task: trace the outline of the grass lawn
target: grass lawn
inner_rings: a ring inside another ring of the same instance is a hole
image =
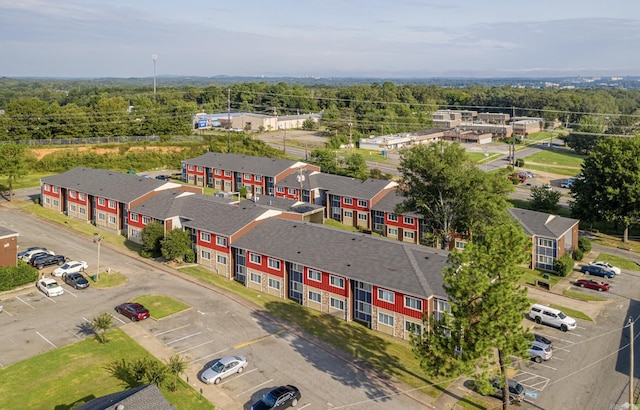
[[[638,271],[640,270],[640,266],[634,261],[621,257],[604,253],[600,253],[595,259],[595,261],[604,261],[625,270],[633,270]]]
[[[165,295],[145,295],[134,298],[133,301],[142,304],[150,311],[151,317],[157,320],[171,315],[187,309],[191,306],[187,304]]]
[[[90,286],[98,288],[109,288],[125,284],[127,280],[126,276],[118,272],[113,272],[107,273],[102,271],[95,282],[92,277],[96,273],[89,274],[91,281]]]
[[[5,367],[0,368],[0,409],[70,409],[81,403],[85,403],[95,398],[123,390],[131,387],[107,370],[107,365],[115,361],[123,360],[128,361],[145,357],[151,357],[148,352],[118,328],[107,331],[108,344],[101,344],[92,336],[76,343],[59,348]],[[198,393],[180,380],[177,392],[171,392],[165,387],[160,388],[166,399],[178,409],[214,409],[213,405],[205,400],[200,401]]]
[[[431,385],[445,381],[427,379],[414,356],[409,343],[371,330],[355,322],[347,322],[319,312],[304,307],[293,301],[278,298],[249,289],[237,282],[228,280],[211,272],[199,267],[188,267],[180,269],[180,271],[221,288],[227,289],[246,298],[261,307],[279,316],[326,341],[370,363],[377,368],[393,376],[415,388],[420,388],[426,385]],[[448,380],[441,385],[425,387],[420,390],[433,397],[437,397],[452,381]]]
[[[582,312],[569,308],[553,304],[548,305],[553,308],[561,310],[562,312],[571,317],[589,321],[593,321],[591,318]]]
[[[530,169],[562,175],[573,176],[581,172],[581,166],[585,156],[568,150],[547,150],[541,151],[524,158],[525,166]]]
[[[41,178],[53,175],[57,175],[57,173],[35,173],[33,174],[29,174],[22,177],[13,185],[13,190],[18,189],[36,187],[40,186],[40,180]],[[8,185],[5,180],[0,185],[0,190],[3,191],[9,189]]]
[[[468,395],[462,399],[457,402],[457,405],[461,408],[465,410],[486,410],[490,408],[495,408],[495,406],[486,402],[479,398]]]
[[[550,288],[552,288],[559,282],[563,279],[563,278],[553,274],[549,272],[545,272],[537,270],[531,269],[521,268],[523,274],[519,282],[522,285],[528,284],[534,286],[536,285],[538,280],[550,283]],[[544,278],[543,275],[549,275],[549,279]]]
[[[596,302],[601,301],[606,301],[607,299],[593,295],[583,293],[570,290],[564,290],[563,295],[574,298],[586,301],[592,301]]]

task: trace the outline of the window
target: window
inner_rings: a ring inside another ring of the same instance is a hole
[[[390,326],[394,326],[394,317],[390,315],[380,312],[379,311],[378,318],[378,322],[382,324]]]
[[[231,171],[225,170],[224,172],[224,176],[228,177],[231,176]]]
[[[254,253],[250,253],[250,262],[256,264],[260,265],[261,263],[261,255],[256,254]]]
[[[358,207],[361,207],[366,208],[367,206],[367,201],[365,200],[358,200]]]
[[[255,174],[254,179],[257,182],[261,182],[262,180],[262,176],[260,175],[256,175]]]
[[[280,270],[281,264],[280,260],[275,259],[271,258],[268,258],[268,264],[269,268],[277,270]]]
[[[268,283],[268,287],[273,289],[280,290],[280,281],[275,279],[269,278]]]
[[[115,209],[116,207],[115,201],[111,200],[109,200],[108,203],[108,207],[112,209]]]
[[[330,306],[335,309],[343,311],[344,309],[344,301],[340,299],[330,298]]]
[[[217,255],[217,263],[223,265],[227,265],[227,257],[224,255]]]
[[[82,215],[86,215],[86,208],[84,207],[80,207],[79,209],[79,213]]]
[[[256,186],[255,185],[254,190],[255,195],[261,195],[263,192],[262,187]]]
[[[347,218],[352,218],[353,216],[353,215],[352,211],[349,211],[345,210],[344,213],[344,217]]]
[[[553,246],[553,241],[549,239],[543,238],[538,238],[538,245],[542,247],[552,248]]]
[[[389,303],[394,303],[395,299],[395,293],[384,289],[379,288],[378,291],[378,299]]]
[[[295,195],[296,191],[296,189],[294,188],[288,188],[288,194],[291,195]]]
[[[71,190],[70,192],[69,190],[69,194],[70,198],[76,198],[76,191]]]
[[[47,196],[46,198],[45,196],[45,202],[46,204],[50,204],[51,203],[51,199]]]
[[[404,219],[404,223],[409,225],[413,225],[414,223],[414,218],[412,217],[406,217],[405,215]]]
[[[310,291],[308,293],[308,298],[309,300],[314,302],[321,303],[321,294],[316,292]]]
[[[260,275],[255,273],[251,273],[250,277],[250,281],[259,284],[261,284],[261,277]]]
[[[411,309],[415,310],[422,311],[422,300],[408,296],[405,296],[405,301],[404,306]]]
[[[137,213],[131,213],[130,215],[131,221],[136,222],[138,222],[139,218]]]
[[[343,198],[345,206],[346,205],[352,205],[353,201],[352,198]]]
[[[216,243],[218,246],[225,247],[227,246],[227,239],[228,238],[224,237],[217,236],[216,239]]]
[[[48,184],[44,184],[44,189],[45,191],[49,191],[50,189],[50,185]]]
[[[440,321],[444,319],[444,315],[450,313],[450,306],[448,302],[446,301],[438,299],[434,301],[434,319],[438,321]]]
[[[59,192],[59,188],[57,186],[53,186],[52,189],[53,193],[57,193]]]
[[[321,282],[321,272],[313,269],[308,269],[308,277],[309,279],[314,281]]]
[[[70,207],[70,211],[74,213],[76,212],[76,208],[77,209],[75,204],[71,204]]]
[[[403,234],[404,238],[413,240],[415,236],[415,233],[412,231],[404,231]]]
[[[197,172],[202,172],[202,170],[203,170],[201,166],[198,166],[197,168]]]
[[[200,240],[204,242],[211,242],[211,237],[210,233],[204,232],[200,232]]]
[[[211,254],[210,252],[205,250],[201,250],[201,259],[206,260],[210,260],[211,258]]]
[[[393,228],[389,227],[388,229],[387,236],[393,237],[397,237],[398,233],[398,229],[397,228]]]
[[[98,198],[98,205],[100,206],[104,206],[105,204],[105,199],[103,198]]]
[[[56,199],[54,199],[53,202],[53,206],[57,208],[58,208],[59,204],[59,201]]]
[[[193,171],[194,170],[194,166],[192,165],[188,165],[188,169],[189,171]]]
[[[365,213],[359,213],[358,215],[358,219],[361,221],[365,221],[365,223],[368,219],[368,215]]]
[[[465,248],[466,242],[467,241],[460,241],[456,240],[455,242],[455,246],[457,249],[461,249],[461,250]]]
[[[78,199],[82,201],[86,200],[85,199],[85,194],[83,193],[79,193],[78,195]]]
[[[229,181],[225,181],[224,185],[225,189],[225,191],[230,191],[231,189],[231,182]]]
[[[419,335],[422,333],[422,326],[419,324],[407,321],[405,321],[405,329],[406,331],[414,334]]]
[[[542,255],[537,255],[537,257],[538,263],[548,265],[553,265],[554,261],[554,258],[550,256]]]
[[[142,219],[143,224],[146,225],[150,223],[151,219],[151,218],[147,216],[143,216]]]
[[[109,223],[115,225],[116,223],[116,217],[111,215],[110,217],[109,215]]]
[[[285,190],[284,191],[284,187],[282,187],[278,186],[277,188],[276,186],[276,192],[279,193],[283,194]]]
[[[345,282],[344,278],[339,277],[331,275],[330,278],[330,282],[331,286],[337,287],[340,288],[344,288]]]
[[[103,213],[99,213],[98,216],[98,220],[103,221],[107,220],[106,219],[105,214]]]
[[[388,218],[389,221],[396,222],[398,221],[398,216],[395,214],[388,214],[387,218]]]
[[[214,171],[214,175],[218,175],[218,176],[222,174],[221,170],[219,169],[215,169]]]
[[[251,180],[251,174],[247,173],[244,173],[243,176],[244,179],[247,180]]]

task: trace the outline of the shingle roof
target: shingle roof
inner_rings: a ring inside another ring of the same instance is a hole
[[[575,225],[579,223],[579,220],[545,213],[517,208],[509,208],[507,210],[511,216],[520,222],[523,227],[526,234],[530,236],[539,236],[551,238],[560,238]]]
[[[332,194],[360,199],[369,200],[386,188],[394,187],[398,185],[395,181],[383,180],[369,178],[363,181],[348,177],[330,174],[320,173],[310,175],[315,181],[316,186],[322,189],[325,189]]]
[[[263,221],[234,242],[232,246],[316,268],[331,273],[420,297],[438,296],[442,298],[447,298],[443,285],[442,271],[445,265],[449,252],[365,235],[347,232],[314,224],[289,221],[276,218],[270,218]]]
[[[128,203],[148,193],[158,189],[164,186],[173,186],[175,183],[168,182],[110,170],[77,167],[61,174],[41,178],[42,182],[52,185],[68,189],[125,203]]]
[[[324,209],[323,206],[289,199],[264,195],[265,196],[257,196],[260,198],[256,201],[255,196],[249,200],[244,200],[240,202],[240,206],[253,205],[266,208],[301,214],[314,211],[318,209]]]
[[[217,169],[275,177],[284,171],[290,168],[296,168],[305,164],[298,161],[286,160],[235,154],[209,152],[197,157],[185,160],[187,164]]]
[[[395,213],[396,206],[402,204],[406,198],[396,190],[388,193],[370,208],[374,211],[379,211],[386,212]],[[418,218],[422,218],[422,215],[414,212],[406,212],[401,214]]]
[[[221,204],[229,204],[235,201],[233,199],[205,195],[176,190],[167,190],[160,193],[131,208],[131,213],[137,213],[151,217],[160,220],[165,220],[172,217],[183,216],[188,212],[186,204],[192,201],[206,201]]]
[[[14,236],[20,235],[16,232],[12,230],[5,227],[0,226],[0,238]]]
[[[188,197],[186,202],[181,206],[180,216],[189,219],[181,224],[186,227],[203,230],[212,233],[230,236],[266,214],[275,212],[261,207],[248,204],[241,206],[221,203],[207,199],[199,195],[192,197]]]
[[[175,407],[168,402],[164,397],[161,392],[155,384],[150,384],[114,393],[94,399],[76,408],[76,410],[112,410],[116,409],[118,405],[122,405],[124,409],[147,410],[175,410]]]

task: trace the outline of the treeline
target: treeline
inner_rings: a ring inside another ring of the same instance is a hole
[[[473,86],[461,88],[451,88],[420,84],[397,84],[390,82],[342,86],[257,83],[241,83],[225,86],[211,85],[204,87],[160,87],[155,95],[149,86],[101,87],[76,81],[5,80],[0,82],[0,127],[0,140],[9,140],[154,135],[187,135],[192,133],[192,116],[199,112],[248,112],[279,116],[323,111],[322,123],[331,134],[352,134],[356,136],[379,135],[431,128],[431,113],[440,108],[467,109],[482,112],[502,112],[518,116],[542,117],[549,121],[559,120],[563,125],[614,134],[634,134],[638,129],[640,90],[584,89],[545,89]]]

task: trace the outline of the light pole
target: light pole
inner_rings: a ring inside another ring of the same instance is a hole
[[[100,279],[99,278],[100,268],[100,254],[101,242],[104,238],[97,232],[94,232],[94,240],[93,238],[94,243],[97,243],[97,267],[96,280]]]
[[[154,71],[153,86],[154,100],[157,101],[156,90],[156,64],[157,58],[158,56],[154,54],[152,57],[154,67]]]
[[[634,330],[634,319],[630,316],[628,320],[628,326],[630,329],[630,361],[629,384],[629,409],[636,409],[635,405],[633,401],[634,395],[633,387],[634,375],[634,337],[635,339]]]

